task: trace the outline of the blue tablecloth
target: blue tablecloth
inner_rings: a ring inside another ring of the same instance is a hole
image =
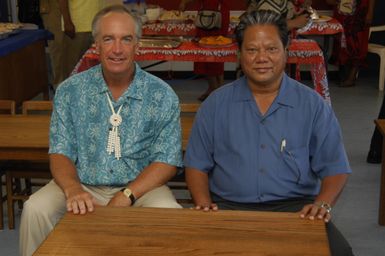
[[[35,42],[41,40],[49,40],[53,39],[53,36],[49,31],[40,29],[38,30],[23,30],[19,31],[19,33],[12,35],[5,39],[0,40],[0,57],[6,56],[7,55],[22,48]]]

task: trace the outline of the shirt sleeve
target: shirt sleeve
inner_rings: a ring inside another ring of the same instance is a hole
[[[213,156],[214,148],[214,134],[215,112],[215,96],[213,95],[206,99],[199,110],[196,116],[191,133],[189,138],[188,145],[186,151],[184,160],[185,166],[197,169],[207,173],[214,167],[214,160]]]
[[[73,123],[71,119],[70,106],[70,97],[65,92],[64,84],[58,88],[54,100],[54,107],[51,118],[50,131],[50,143],[49,154],[60,154],[64,155],[70,159],[75,163],[77,159],[76,148],[76,136],[74,130]]]
[[[310,147],[311,164],[313,171],[317,173],[319,177],[323,178],[329,176],[346,173],[351,173],[351,170],[343,143],[342,133],[336,117],[331,107],[326,104],[319,104],[320,108],[317,110],[313,125],[313,131],[311,136]]]
[[[154,128],[160,130],[154,142],[152,150],[152,154],[154,157],[153,162],[161,162],[169,164],[174,166],[181,167],[183,166],[182,159],[182,145],[181,134],[180,117],[179,102],[176,96],[175,96],[170,104],[166,108],[162,110],[162,114],[159,123],[160,124]]]

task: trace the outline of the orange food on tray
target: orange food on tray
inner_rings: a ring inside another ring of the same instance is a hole
[[[210,45],[227,45],[232,43],[232,39],[230,38],[225,37],[221,36],[209,36],[207,37],[203,37],[199,40],[199,44]]]

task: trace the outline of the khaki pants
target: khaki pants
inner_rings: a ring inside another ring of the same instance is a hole
[[[66,212],[66,201],[64,193],[58,185],[53,180],[35,193],[25,202],[21,218],[20,231],[20,255],[25,256],[31,256]],[[170,189],[164,185],[146,193],[136,201],[133,207],[148,207],[171,208],[182,208],[176,201]],[[121,189],[120,187],[92,186],[87,186],[83,185],[83,188],[95,198],[99,204],[106,205],[113,196]]]
[[[43,20],[44,27],[54,35],[54,40],[48,40],[48,48],[50,57],[51,65],[53,76],[51,82],[55,89],[66,77],[64,73],[64,62],[63,57],[65,53],[63,46],[63,42],[64,34],[61,28],[61,14],[57,0],[41,0],[40,4],[41,12],[41,16]]]

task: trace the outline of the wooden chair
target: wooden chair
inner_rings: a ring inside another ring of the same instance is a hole
[[[14,221],[15,217],[14,212],[14,202],[19,202],[21,206],[23,201],[27,200],[32,193],[32,186],[41,186],[46,184],[46,182],[32,182],[31,179],[52,179],[49,168],[49,163],[46,161],[43,162],[39,161],[23,161],[13,163],[6,171],[7,202],[8,214],[8,223],[9,229],[14,229]],[[51,101],[25,101],[22,105],[22,112],[24,115],[35,114],[51,114],[53,107]],[[18,180],[25,179],[25,188],[14,189],[16,186],[13,181]]]
[[[0,114],[10,114],[14,115],[15,113],[15,101],[11,100],[0,100]]]
[[[185,177],[184,170],[179,170],[179,173],[170,180],[167,185],[177,194],[179,194],[177,197],[177,202],[181,204],[193,204],[192,199],[191,201],[191,196],[189,193],[187,185],[185,181]],[[186,115],[195,115],[198,110],[200,106],[200,103],[181,103],[180,106],[181,114],[181,118]],[[184,139],[188,139],[192,127],[182,127],[182,138]]]
[[[6,174],[5,170],[6,166],[6,162],[0,162],[0,230],[2,230],[4,225],[3,218],[3,204],[6,200],[6,195],[3,195],[3,187],[4,183],[2,177]],[[9,114],[14,115],[15,113],[15,101],[11,100],[0,100],[0,114]]]

